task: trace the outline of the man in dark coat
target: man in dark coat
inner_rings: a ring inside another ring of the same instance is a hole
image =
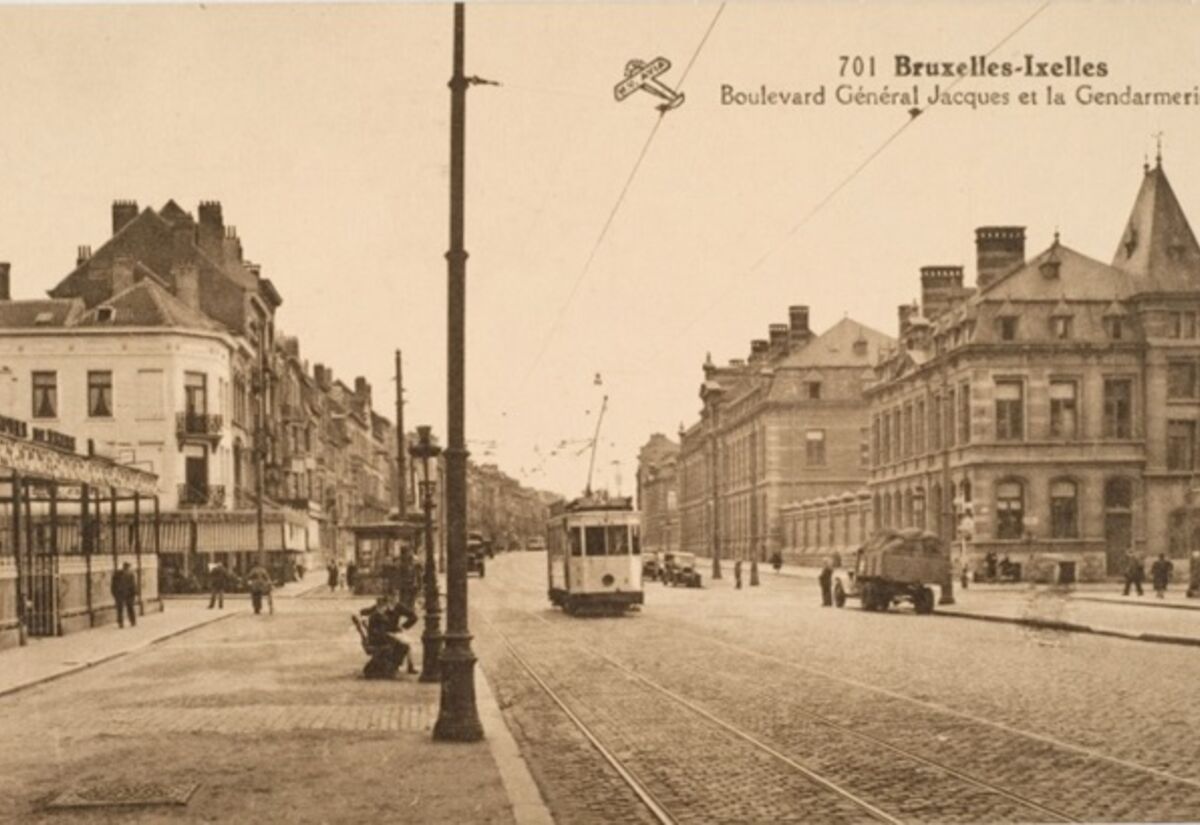
[[[249,573],[247,577],[247,583],[250,589],[253,609],[256,614],[261,613],[264,595],[267,599],[269,604],[269,612],[273,614],[273,599],[271,594],[273,583],[269,573],[261,564],[257,564]]]
[[[1131,586],[1135,587],[1138,596],[1143,596],[1142,582],[1144,581],[1144,569],[1142,561],[1134,553],[1130,552],[1127,557],[1125,575],[1125,583],[1123,595],[1129,596]]]
[[[411,674],[417,672],[410,656],[410,646],[395,635],[410,628],[418,622],[418,616],[393,593],[380,598],[374,608],[367,608],[360,612],[369,613],[367,625],[367,640],[370,645],[387,651],[385,657],[392,672],[407,660],[408,664],[407,672]]]
[[[212,609],[216,607],[223,610],[223,600],[224,592],[228,584],[228,577],[226,569],[222,563],[218,561],[212,567],[209,572],[209,580],[211,591],[210,603],[207,609]]]
[[[135,604],[138,593],[137,581],[129,563],[125,563],[120,570],[115,571],[112,578],[111,591],[115,602],[119,627],[124,628],[124,619],[127,614],[131,626],[136,626],[136,617]]]
[[[337,562],[334,560],[330,560],[327,566],[328,578],[328,585],[331,592],[335,591],[338,585],[339,577],[339,572]]]
[[[1165,554],[1160,554],[1158,558],[1151,566],[1151,574],[1152,582],[1157,598],[1163,598],[1173,571],[1173,565],[1170,561],[1166,559]]]
[[[830,561],[826,560],[819,575],[819,582],[822,600],[822,606],[832,606],[832,586],[833,568]]]

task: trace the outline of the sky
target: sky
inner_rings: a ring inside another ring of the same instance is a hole
[[[974,228],[994,224],[1026,226],[1031,257],[1060,230],[1063,243],[1094,258],[1110,261],[1159,131],[1167,173],[1187,213],[1200,215],[1200,106],[1092,106],[1075,101],[1075,88],[1192,92],[1200,81],[1200,9],[1188,3],[1006,2],[884,2],[467,4],[466,72],[502,84],[471,87],[467,111],[467,436],[474,461],[492,462],[528,485],[575,496],[587,483],[589,441],[607,395],[593,486],[633,492],[638,448],[656,431],[672,435],[698,418],[703,358],[737,359],[795,304],[807,304],[817,332],[846,316],[895,335],[896,306],[918,296],[921,265],[961,264],[974,281]],[[112,199],[160,207],[171,197],[193,213],[201,200],[220,200],[245,249],[285,298],[276,325],[300,338],[302,358],[372,382],[377,411],[394,413],[393,351],[404,351],[406,422],[445,431],[446,274],[451,7],[431,4],[0,8],[0,260],[12,262],[14,298],[40,297],[72,269],[78,245],[98,247],[109,237]],[[958,61],[989,53],[993,61],[1060,61],[1069,55],[1107,66],[1105,78],[964,78],[951,91],[1009,94],[1008,105],[926,105],[914,120],[906,105],[839,105],[832,98],[840,83],[871,92],[949,85],[948,79],[895,77],[895,55],[926,61]],[[631,59],[672,61],[660,80],[685,94],[685,103],[661,118],[644,91],[617,103],[612,92]],[[724,105],[721,87],[757,93],[763,85],[778,91],[826,91],[824,105]],[[841,56],[875,57],[875,76],[840,77]],[[1044,103],[1048,83],[1066,95],[1063,106]],[[1016,101],[1037,91],[1036,106]]]

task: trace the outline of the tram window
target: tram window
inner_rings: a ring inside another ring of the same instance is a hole
[[[605,528],[601,526],[589,526],[585,528],[585,554],[588,556],[605,556]]]
[[[577,528],[568,529],[570,536],[571,556],[582,556],[582,548],[581,529]]]
[[[630,529],[632,540],[632,554],[637,555],[641,554],[640,537],[640,527],[635,525],[630,527]]]
[[[608,535],[608,555],[628,555],[630,551],[628,537],[628,531],[625,525],[607,527]]]

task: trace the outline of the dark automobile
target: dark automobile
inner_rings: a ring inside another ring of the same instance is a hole
[[[694,588],[701,588],[701,576],[696,567],[695,555],[690,553],[665,553],[661,576],[662,583],[674,586],[679,585]]]
[[[488,555],[488,544],[479,533],[472,532],[468,534],[467,547],[467,571],[468,575],[473,572],[478,574],[482,578],[485,574],[485,559]]]
[[[662,575],[663,567],[662,553],[648,553],[643,556],[642,575],[644,580],[654,580],[658,578]]]

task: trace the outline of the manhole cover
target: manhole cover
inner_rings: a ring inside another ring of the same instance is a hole
[[[48,804],[49,808],[110,807],[130,806],[186,805],[199,784],[191,782],[174,783],[110,784],[72,787],[55,796]]]

